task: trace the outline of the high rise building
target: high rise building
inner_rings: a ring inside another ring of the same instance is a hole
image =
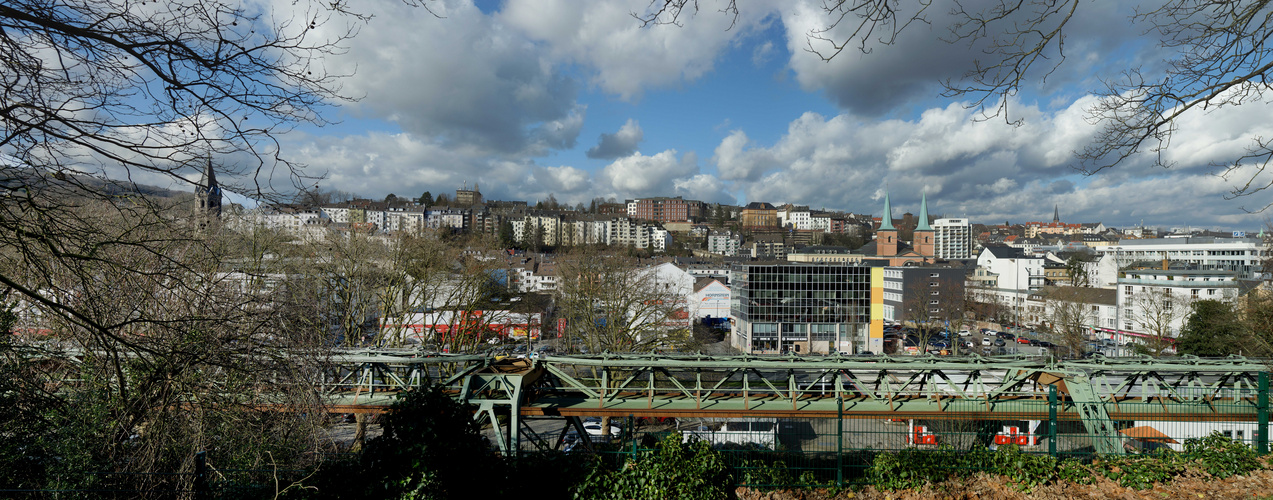
[[[934,256],[939,259],[967,259],[972,258],[972,243],[971,224],[968,218],[943,218],[935,221],[932,225],[934,236]]]

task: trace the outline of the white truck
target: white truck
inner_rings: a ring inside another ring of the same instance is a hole
[[[686,443],[692,440],[701,440],[706,441],[714,447],[735,445],[748,446],[756,446],[768,449],[774,449],[777,439],[777,422],[773,420],[753,419],[741,419],[721,422],[708,422],[699,424],[690,429],[683,431],[683,439]]]

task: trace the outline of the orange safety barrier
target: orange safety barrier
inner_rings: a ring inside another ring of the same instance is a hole
[[[995,436],[994,441],[995,445],[1006,445],[1011,443],[1012,441],[1010,436],[1000,434]]]

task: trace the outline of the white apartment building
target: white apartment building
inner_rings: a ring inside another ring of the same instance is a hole
[[[426,226],[426,211],[423,209],[398,209],[385,212],[385,224],[382,230],[393,232],[403,232],[417,234],[423,230]]]
[[[342,224],[350,222],[350,216],[349,216],[351,209],[348,207],[323,207],[322,212],[326,214],[333,223],[338,223]]]
[[[649,227],[650,240],[650,248],[657,251],[666,251],[671,244],[672,240],[671,233],[665,229],[657,227]]]
[[[812,224],[812,212],[806,209],[802,210],[798,209],[785,210],[780,208],[777,212],[777,216],[780,222],[780,225],[785,226],[789,225],[793,228],[799,230],[806,230],[813,229]]]
[[[1192,302],[1205,299],[1225,301],[1233,301],[1239,296],[1241,283],[1237,272],[1214,270],[1127,270],[1117,281],[1117,299],[1121,312],[1122,327],[1128,340],[1146,336],[1165,329],[1168,336],[1177,338],[1189,315]]]
[[[811,215],[809,229],[814,230],[821,230],[827,232],[831,232],[833,227],[833,220],[830,214],[820,213],[821,214]]]
[[[1123,239],[1114,245],[1105,246],[1095,249],[1102,255],[1112,256],[1121,267],[1140,261],[1160,262],[1165,261],[1204,271],[1222,270],[1235,272],[1241,278],[1255,277],[1261,270],[1261,259],[1269,254],[1269,247],[1259,238],[1177,237],[1147,239]],[[1112,283],[1114,278],[1114,265],[1102,265],[1100,284]]]
[[[939,259],[967,259],[972,258],[973,243],[970,220],[965,218],[942,218],[935,221],[932,225],[934,232],[934,256]]]
[[[665,251],[672,243],[672,233],[656,225],[640,223],[623,217],[606,220],[563,220],[559,215],[531,215],[511,221],[514,241],[525,242],[532,237],[537,228],[542,228],[542,244],[551,246],[560,245],[602,244],[648,248],[658,251]]]
[[[742,245],[741,235],[733,233],[729,231],[723,232],[714,232],[708,235],[707,248],[708,252],[725,256],[736,256],[738,255]]]

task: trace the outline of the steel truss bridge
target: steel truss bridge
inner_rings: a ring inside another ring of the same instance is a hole
[[[444,355],[382,350],[336,352],[323,390],[332,398],[331,412],[379,412],[387,410],[395,393],[429,383],[441,384],[460,400],[477,406],[476,419],[492,422],[502,451],[519,450],[524,437],[539,448],[560,447],[566,428],[552,446],[527,428],[526,419],[547,418],[563,419],[583,437],[579,417],[649,417],[1042,420],[1081,422],[1098,453],[1122,453],[1122,437],[1115,426],[1116,421],[1256,422],[1258,449],[1268,449],[1269,361],[1233,357],[1221,359],[1141,357],[1059,361],[1020,357],[856,357],[802,357],[606,354],[591,356],[547,356],[534,359],[515,359],[473,355]]]

